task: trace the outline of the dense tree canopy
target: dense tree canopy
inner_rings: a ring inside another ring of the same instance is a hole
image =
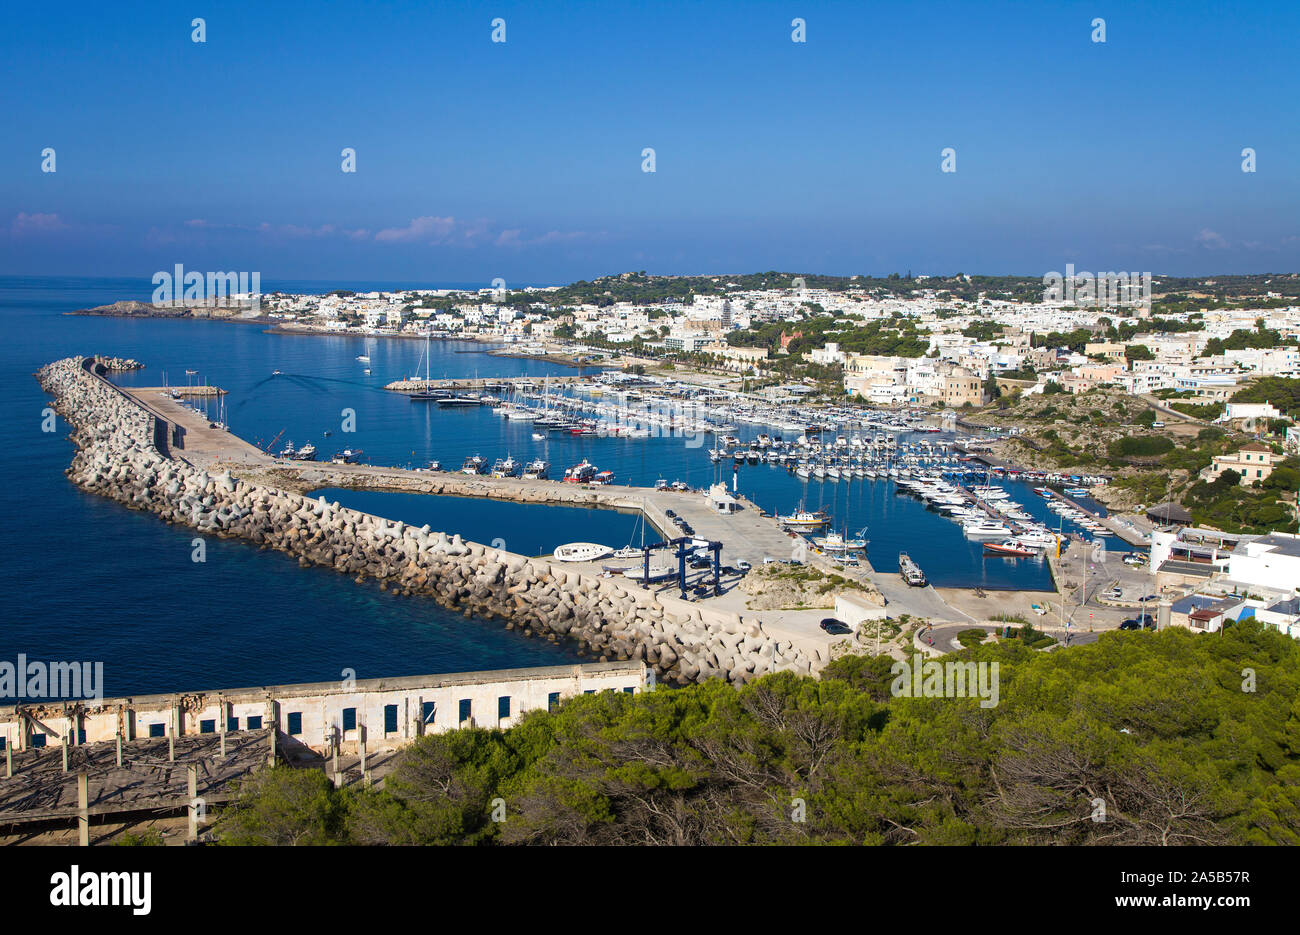
[[[771,675],[738,689],[716,680],[682,689],[575,697],[554,712],[532,711],[512,730],[462,730],[423,738],[404,749],[382,790],[334,791],[320,774],[278,768],[250,781],[216,826],[219,838],[236,843],[577,844],[847,843],[852,844],[1134,844],[1243,843],[1300,844],[1300,644],[1249,620],[1210,637],[1183,630],[1105,634],[1094,644],[1042,654],[1015,640],[964,649],[959,658],[999,663],[999,704],[982,708],[974,698],[891,698],[890,658],[848,657],[830,664],[820,680],[788,674]]]

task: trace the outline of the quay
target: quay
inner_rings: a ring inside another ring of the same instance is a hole
[[[1135,528],[1123,525],[1109,516],[1102,516],[1068,496],[1052,489],[1047,487],[1050,497],[1064,503],[1081,512],[1097,523],[1103,526],[1130,545],[1141,547],[1149,547],[1150,543],[1145,540],[1141,532]]]
[[[760,565],[764,559],[789,560],[801,540],[783,530],[774,517],[760,515],[760,509],[742,497],[735,497],[741,510],[720,513],[703,494],[620,485],[572,484],[557,480],[531,480],[381,466],[278,459],[225,430],[213,428],[197,413],[183,406],[159,389],[120,388],[123,392],[170,427],[167,433],[172,439],[172,456],[213,472],[228,467],[281,488],[303,493],[323,487],[381,490],[449,496],[478,497],[528,503],[638,511],[666,538],[672,538],[675,527],[667,512],[671,510],[691,525],[697,538],[723,542],[724,562],[734,565],[738,560]]]
[[[547,384],[558,386],[574,385],[589,381],[588,378],[576,376],[552,376],[547,378],[517,377],[422,379],[415,378],[392,381],[383,388],[395,392],[410,393],[420,391],[453,390],[510,391],[523,391],[539,389]]]

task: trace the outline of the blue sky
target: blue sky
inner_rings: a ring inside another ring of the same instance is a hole
[[[771,269],[834,273],[1041,273],[1066,266],[1179,274],[1296,270],[1300,265],[1299,4],[1170,2],[826,3],[215,3],[11,5],[1,36],[0,273],[143,276],[170,268],[258,270],[267,279],[560,282],[637,268],[658,273],[744,272]],[[342,148],[356,148],[357,172],[341,172]],[[939,171],[943,148],[956,149],[956,173]],[[206,43],[190,41],[194,16],[206,19]],[[494,17],[506,20],[506,43],[490,41]],[[1245,147],[1257,151],[1257,172],[1240,171]],[[806,43],[790,41],[795,16],[806,20]],[[55,148],[57,172],[41,172],[44,148]],[[1106,19],[1106,43],[1091,42],[1095,17]],[[645,147],[656,150],[656,172],[640,171]]]

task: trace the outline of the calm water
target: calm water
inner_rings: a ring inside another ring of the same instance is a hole
[[[61,313],[126,298],[148,299],[148,282],[0,278],[0,319],[6,329],[0,371],[3,412],[0,581],[8,586],[0,658],[102,659],[110,695],[337,678],[342,668],[353,668],[361,678],[571,661],[571,650],[528,640],[493,623],[472,622],[423,600],[397,598],[328,571],[300,569],[292,559],[235,542],[209,540],[206,564],[191,562],[190,533],[77,490],[62,475],[71,454],[66,425],[54,434],[39,431],[45,398],[31,375],[42,364],[71,354],[98,353],[138,358],[148,366],[120,379],[135,386],[208,382],[226,388],[225,419],[239,436],[263,444],[314,443],[324,458],[342,447],[361,448],[372,463],[420,466],[435,458],[453,470],[469,455],[550,460],[553,477],[585,457],[626,483],[651,486],[658,477],[699,486],[732,475],[730,465],[712,466],[704,448],[681,438],[620,439],[554,436],[535,442],[531,423],[506,421],[489,408],[441,409],[381,389],[389,381],[424,371],[425,341],[265,334],[258,326],[203,322],[75,317]],[[937,585],[1035,589],[1050,585],[1046,563],[989,558],[952,523],[882,480],[802,481],[777,466],[742,466],[736,474],[739,490],[766,509],[787,512],[801,504],[829,509],[839,530],[867,530],[872,565],[896,571],[898,550],[910,552]],[[627,514],[340,490],[327,495],[357,508],[443,529],[528,554],[540,554],[565,541],[592,540],[618,547],[639,538],[635,518]],[[573,375],[572,367],[488,355],[483,345],[433,341],[428,365],[431,376]],[[1014,498],[1056,528],[1057,520],[1026,484],[1007,483]],[[301,292],[365,284],[266,284]],[[749,438],[763,429],[742,425],[734,434]],[[344,432],[344,419],[354,413],[355,432]]]
[[[612,510],[594,510],[459,497],[436,497],[395,492],[324,488],[312,492],[312,496],[324,495],[328,501],[338,501],[344,506],[418,526],[428,524],[431,528],[523,555],[539,556],[553,552],[557,546],[582,539],[618,547],[643,544],[640,515]],[[657,543],[662,539],[652,525],[645,528],[644,542]]]

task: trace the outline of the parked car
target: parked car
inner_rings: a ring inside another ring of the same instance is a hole
[[[1123,563],[1132,566],[1138,566],[1146,564],[1146,557],[1138,553],[1125,553],[1122,559]]]
[[[1119,626],[1119,630],[1130,631],[1139,630],[1143,628],[1140,623],[1135,619],[1125,619]]]
[[[742,560],[736,563],[736,568],[743,573],[748,572],[752,567],[751,563]]]
[[[1104,596],[1111,599],[1119,599],[1122,595],[1122,590],[1119,586],[1115,586],[1108,589],[1104,592]]]
[[[851,628],[841,621],[835,618],[824,618],[820,624],[820,628],[828,634],[833,635],[846,635],[853,632]]]
[[[1150,614],[1145,613],[1140,615],[1134,620],[1146,629],[1152,630],[1156,629],[1156,622],[1154,617]]]
[[[1151,595],[1147,595],[1140,599],[1142,603],[1153,602],[1158,601],[1158,597],[1152,593]]]
[[[665,515],[669,518],[673,518],[677,515],[674,510],[670,509],[665,509]]]

